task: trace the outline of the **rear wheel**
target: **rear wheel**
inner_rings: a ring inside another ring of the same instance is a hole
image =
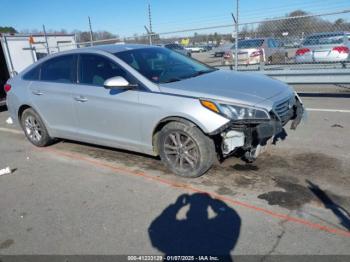
[[[178,122],[171,122],[164,126],[160,133],[159,140],[160,158],[167,168],[177,175],[185,177],[198,177],[204,174],[213,164],[216,156],[215,151],[214,142],[200,131],[197,127]]]
[[[42,120],[38,114],[31,108],[29,108],[23,111],[21,118],[21,124],[25,134],[28,140],[33,144],[39,147],[43,147],[48,145],[52,143],[53,139],[49,136],[48,132]]]
[[[268,58],[267,64],[268,62],[268,64],[272,64],[273,62],[273,57],[271,56],[269,57]]]

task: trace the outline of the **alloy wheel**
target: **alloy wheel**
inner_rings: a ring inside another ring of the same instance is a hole
[[[39,142],[42,138],[42,129],[39,122],[34,116],[30,115],[28,116],[27,116],[24,122],[25,130],[26,133],[29,138],[30,139],[35,142]]]
[[[188,135],[186,133],[178,131],[173,132],[169,133],[164,142],[164,152],[166,157],[171,165],[175,168],[182,171],[191,171],[195,170],[198,166],[200,158],[199,148],[195,141]]]

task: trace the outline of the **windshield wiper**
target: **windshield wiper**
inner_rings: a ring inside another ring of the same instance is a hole
[[[217,70],[219,69],[212,69],[208,70],[204,70],[198,71],[193,74],[179,78],[180,77],[171,78],[163,82],[164,83],[169,83],[184,80],[182,79],[186,79],[198,76],[204,74],[212,72]]]
[[[169,79],[163,82],[164,83],[169,83],[179,81],[183,79],[177,78],[172,78],[170,79]]]
[[[198,71],[191,75],[185,78],[190,78],[205,74],[218,70],[216,69],[211,69],[209,70],[204,70]]]

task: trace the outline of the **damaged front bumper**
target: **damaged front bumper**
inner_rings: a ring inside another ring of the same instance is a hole
[[[287,114],[282,118],[272,111],[270,113],[271,120],[233,120],[210,134],[212,136],[216,137],[216,142],[220,145],[219,150],[223,158],[234,154],[250,162],[255,160],[261,150],[262,147],[266,146],[268,141],[272,141],[272,144],[276,144],[277,141],[286,139],[287,134],[284,127],[289,121],[292,121],[290,128],[294,130],[300,123],[303,117],[305,110],[299,98],[297,96],[294,105],[290,107]]]

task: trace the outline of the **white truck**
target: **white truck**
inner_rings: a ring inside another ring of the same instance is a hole
[[[20,72],[28,66],[50,53],[54,53],[71,49],[77,48],[74,34],[30,34],[0,34],[0,106],[6,105],[6,94],[4,90],[4,86],[8,79]]]

